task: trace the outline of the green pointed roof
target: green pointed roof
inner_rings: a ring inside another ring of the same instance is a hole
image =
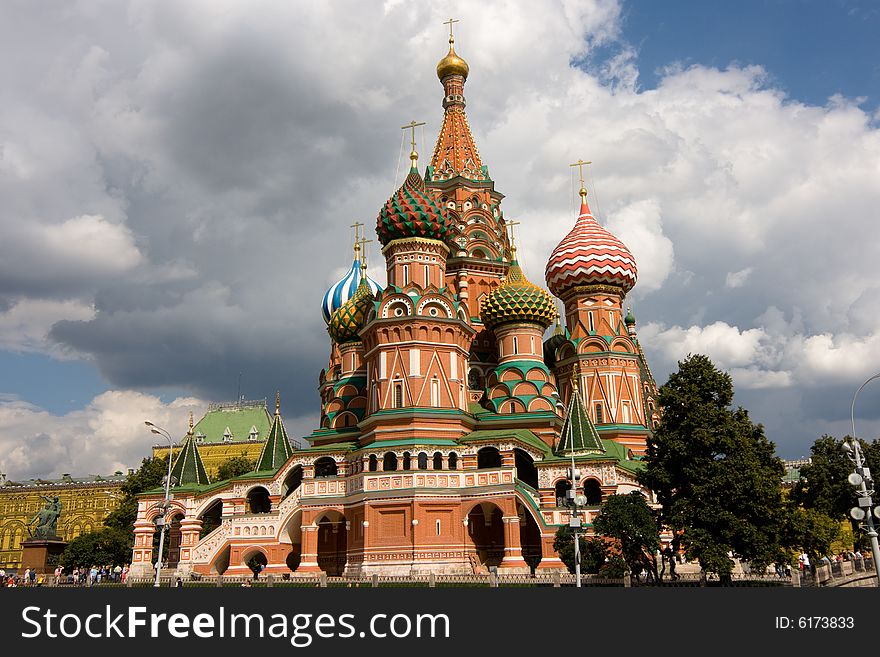
[[[266,441],[263,446],[261,453],[256,463],[254,472],[263,471],[276,471],[292,456],[292,450],[280,413],[280,394],[276,393],[276,406],[275,415]]]
[[[576,385],[573,390],[566,418],[563,427],[557,452],[566,454],[584,452],[604,452],[603,444],[586,410]]]
[[[183,442],[181,450],[171,469],[171,475],[176,481],[176,485],[186,485],[193,484],[204,485],[209,483],[209,479],[198,449],[194,435],[192,414],[190,414],[190,423],[189,430]]]

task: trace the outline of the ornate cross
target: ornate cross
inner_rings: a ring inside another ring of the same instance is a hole
[[[412,149],[410,156],[410,159],[413,160],[413,164],[415,164],[415,160],[417,160],[416,146],[415,135],[415,128],[421,126],[426,125],[426,122],[417,122],[414,120],[408,124],[400,128],[404,130],[407,129],[412,129],[411,139]]]
[[[368,240],[362,237],[359,241],[360,245],[362,264],[363,269],[366,269],[367,265],[366,260],[366,244],[370,243],[374,240]]]
[[[443,24],[447,24],[449,25],[450,35],[450,42],[454,41],[453,30],[453,24],[457,22],[461,22],[457,19],[454,19],[450,18],[449,20],[444,22]]]
[[[515,250],[515,236],[513,228],[516,226],[520,225],[521,222],[517,221],[510,221],[505,223],[505,229],[510,229],[509,237],[511,245],[511,248]]]
[[[583,189],[584,187],[583,166],[592,164],[592,161],[584,161],[580,158],[577,162],[569,165],[572,167],[578,166],[579,168],[581,188]]]

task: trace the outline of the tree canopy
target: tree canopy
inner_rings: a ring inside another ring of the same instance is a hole
[[[84,534],[72,540],[66,547],[60,561],[68,573],[75,567],[84,567],[108,565],[112,566],[128,564],[131,560],[131,534],[118,528],[105,528]]]
[[[785,514],[780,485],[784,470],[782,462],[775,454],[774,444],[766,438],[761,425],[752,423],[745,408],[732,409],[734,390],[730,375],[719,371],[707,356],[690,354],[659,390],[659,402],[662,409],[661,421],[648,441],[644,470],[638,475],[641,482],[656,493],[661,508],[661,521],[673,531],[690,558],[697,559],[704,570],[728,577],[734,565],[729,552],[760,567],[779,560],[784,541]]]
[[[133,542],[134,523],[137,516],[137,495],[143,492],[161,486],[167,473],[168,463],[167,458],[144,458],[140,468],[128,476],[125,482],[121,487],[122,498],[118,507],[106,516],[103,522],[106,527],[118,529],[127,532]]]
[[[656,553],[660,548],[659,529],[656,519],[644,496],[638,490],[625,495],[610,495],[603,505],[600,515],[593,521],[594,531],[603,536],[615,539],[619,542],[623,559],[631,572],[638,573],[644,569],[648,573],[649,581],[658,581]]]
[[[238,456],[227,459],[218,467],[217,481],[224,481],[253,471],[256,464],[255,460],[249,459],[243,456]]]

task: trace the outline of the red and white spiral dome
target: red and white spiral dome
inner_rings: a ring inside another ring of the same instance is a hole
[[[581,190],[582,201],[580,213],[573,229],[561,241],[553,251],[546,266],[545,277],[549,289],[555,296],[562,296],[564,292],[576,286],[604,284],[620,287],[627,294],[637,282],[637,268],[635,258],[623,242],[598,223],[587,204],[586,191]]]

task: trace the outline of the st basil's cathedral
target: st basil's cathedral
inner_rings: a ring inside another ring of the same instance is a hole
[[[167,516],[171,547],[168,562],[179,573],[249,575],[255,560],[267,574],[388,575],[469,574],[489,571],[522,573],[565,568],[552,546],[556,531],[571,518],[567,502],[572,490],[585,498],[587,532],[605,497],[637,490],[653,498],[636,480],[648,436],[658,420],[656,387],[637,337],[635,320],[623,302],[637,280],[636,261],[627,246],[596,221],[582,184],[580,210],[572,228],[553,251],[545,268],[547,291],[529,280],[519,265],[501,205],[503,199],[479,154],[468,124],[464,89],[470,67],[455,51],[452,35],[448,54],[437,64],[444,116],[429,165],[420,173],[414,139],[409,175],[378,211],[376,233],[385,261],[385,287],[368,276],[363,240],[356,240],[352,269],[323,296],[322,311],[330,339],[328,365],[320,374],[321,421],[304,448],[288,438],[277,399],[254,471],[230,480],[209,482],[193,425],[175,452],[173,500]],[[156,519],[162,515],[163,490],[140,497],[131,576],[149,577],[153,569]],[[562,301],[564,324],[557,311],[557,299]],[[581,477],[571,482],[572,462]]]

